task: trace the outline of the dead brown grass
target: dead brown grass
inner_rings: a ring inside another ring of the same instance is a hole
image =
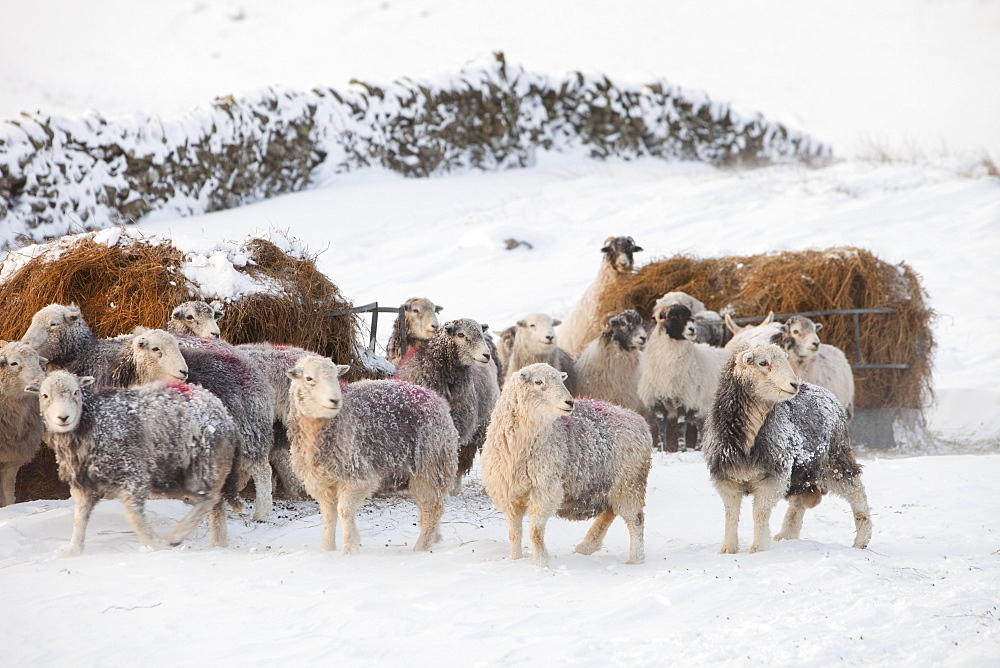
[[[632,308],[649,320],[653,304],[662,294],[674,290],[689,292],[715,311],[729,310],[735,317],[760,315],[863,308],[893,309],[895,315],[866,314],[861,317],[861,351],[855,346],[852,316],[818,316],[813,319],[823,324],[822,341],[841,348],[852,363],[857,362],[859,353],[865,363],[910,364],[910,369],[855,369],[856,408],[920,407],[931,394],[931,359],[934,343],[930,325],[935,313],[925,305],[925,295],[918,275],[906,264],[893,265],[880,260],[867,250],[854,247],[708,259],[679,255],[649,263],[631,276],[616,283],[601,296],[598,308],[601,313]]]

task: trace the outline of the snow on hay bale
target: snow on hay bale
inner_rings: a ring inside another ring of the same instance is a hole
[[[252,238],[238,245],[223,245],[212,248],[177,247],[171,239],[144,234],[134,228],[115,229],[75,235],[47,244],[29,246],[9,253],[0,269],[0,311],[6,314],[0,321],[0,339],[18,340],[28,328],[33,313],[51,303],[77,303],[97,337],[109,337],[129,332],[138,326],[161,327],[176,306],[191,299],[216,300],[227,314],[220,322],[223,338],[235,344],[263,341],[297,346],[352,365],[350,380],[371,376],[357,345],[359,330],[355,317],[320,317],[321,312],[352,307],[336,286],[316,268],[313,258],[287,240],[277,240],[286,250],[266,239]],[[57,480],[51,451],[44,447],[34,462],[22,468],[18,483],[18,499],[65,498],[69,490]]]
[[[825,250],[789,251],[750,256],[703,259],[682,254],[649,263],[603,292],[598,301],[599,312],[618,312],[631,307],[651,321],[653,304],[667,291],[682,291],[700,298],[711,310],[732,312],[735,317],[767,315],[768,311],[790,313],[848,309],[891,309],[896,313],[860,315],[862,359],[867,363],[910,365],[908,369],[855,369],[856,390],[855,407],[860,410],[889,408],[922,409],[931,395],[931,357],[935,345],[930,325],[935,313],[925,304],[926,295],[917,273],[905,263],[891,264],[880,260],[867,250],[856,248],[836,248]],[[817,316],[812,319],[823,324],[823,341],[844,351],[851,363],[858,359],[851,316]]]

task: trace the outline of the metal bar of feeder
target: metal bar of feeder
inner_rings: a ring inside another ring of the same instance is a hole
[[[399,325],[400,347],[401,353],[401,359],[407,354],[407,337],[406,326],[405,309],[404,305],[400,305],[397,310],[398,314],[397,321]]]

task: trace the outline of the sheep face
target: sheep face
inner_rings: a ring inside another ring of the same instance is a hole
[[[184,334],[200,338],[212,338],[217,339],[221,338],[221,331],[216,321],[223,317],[223,312],[215,309],[207,303],[200,301],[188,301],[175,308],[171,315],[169,326],[170,331],[180,334]]]
[[[749,383],[756,397],[766,404],[772,404],[789,399],[798,393],[799,381],[788,361],[788,355],[775,344],[753,346],[734,355],[734,373]]]
[[[648,338],[641,316],[635,310],[626,310],[609,320],[604,333],[618,344],[624,350],[642,350]]]
[[[681,304],[674,304],[665,309],[660,309],[655,315],[659,324],[672,339],[695,341],[698,334],[689,308]]]
[[[347,365],[336,365],[329,359],[316,356],[303,356],[287,374],[291,381],[289,392],[293,403],[305,416],[317,419],[333,419],[340,411],[343,404],[343,393],[338,378],[351,368]]]
[[[79,377],[64,371],[55,371],[47,376],[39,383],[34,383],[24,388],[28,392],[38,394],[40,414],[47,429],[55,433],[66,433],[74,431],[78,426],[82,415],[83,399],[82,388],[91,385],[95,380],[90,376]]]
[[[569,374],[564,373],[545,363],[537,363],[522,368],[517,375],[518,381],[521,385],[521,392],[529,397],[539,407],[556,416],[566,415],[572,412],[574,407],[574,399],[563,383]]]
[[[422,298],[410,298],[403,305],[406,321],[406,330],[409,337],[425,340],[431,338],[438,329],[440,325],[437,315],[443,308],[436,305],[428,299]]]
[[[562,320],[554,319],[543,313],[532,313],[517,322],[517,328],[515,335],[517,344],[531,351],[537,351],[544,354],[556,347],[556,338],[555,327],[562,324]]]
[[[633,238],[629,236],[627,237],[610,237],[606,239],[605,244],[601,251],[604,255],[605,260],[616,272],[626,274],[631,273],[634,266],[633,254],[644,250],[635,244]]]
[[[61,342],[72,340],[87,327],[79,308],[74,305],[51,304],[37,311],[34,315],[28,329],[22,337],[21,342],[31,346],[39,355],[49,358],[53,358],[61,346]]]
[[[188,376],[188,368],[175,337],[166,331],[157,329],[153,330],[137,327],[130,343],[138,372],[137,377],[144,383],[159,380],[185,380]]]
[[[482,334],[488,329],[488,325],[481,325],[474,320],[465,318],[449,322],[444,325],[443,333],[438,335],[443,335],[449,338],[452,345],[456,346],[459,362],[465,366],[489,364],[491,357],[490,350]]]
[[[0,342],[0,384],[0,388],[7,388],[11,391],[22,391],[26,387],[34,383],[39,383],[46,377],[42,366],[48,361],[43,358],[32,348],[26,344],[18,342]]]
[[[801,359],[810,358],[818,352],[820,344],[818,333],[822,326],[803,316],[793,316],[784,321],[787,332],[784,348]]]

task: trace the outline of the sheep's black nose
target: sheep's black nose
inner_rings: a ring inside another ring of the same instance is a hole
[[[572,409],[575,405],[575,401],[571,399],[567,400],[565,400],[565,404]]]
[[[793,389],[793,390],[798,391],[799,387],[799,383],[795,382],[790,383],[790,384]]]
[[[219,333],[212,333],[212,335],[215,339],[219,339],[221,338]]]

